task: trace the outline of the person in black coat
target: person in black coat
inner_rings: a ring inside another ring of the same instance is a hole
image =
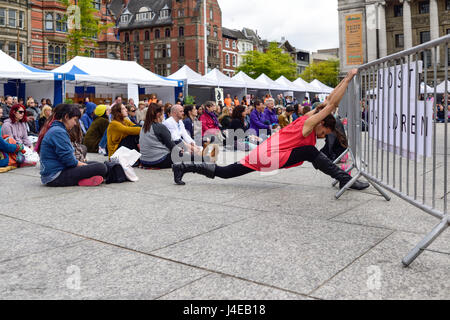
[[[184,108],[185,119],[183,121],[186,130],[193,139],[194,137],[194,122],[198,114],[196,107],[192,105],[185,105]]]

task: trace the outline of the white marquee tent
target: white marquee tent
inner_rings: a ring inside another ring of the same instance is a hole
[[[436,92],[440,94],[444,94],[445,92],[445,87],[447,81],[447,91],[448,89],[447,93],[450,92],[450,81],[448,80],[446,81],[445,81],[440,84],[436,87]]]
[[[265,84],[267,89],[271,90],[284,91],[288,89],[281,85],[268,77],[267,75],[263,74],[262,74],[255,80],[257,81]]]
[[[244,87],[248,89],[257,89],[264,90],[268,88],[265,84],[255,80],[242,71],[239,72],[239,73],[235,75],[232,79],[239,82],[240,83],[245,83]]]
[[[288,91],[301,92],[302,90],[300,87],[296,86],[293,82],[289,81],[286,77],[282,76],[276,80],[274,81],[276,82],[282,86],[284,86]]]
[[[186,85],[207,86],[216,86],[216,83],[214,81],[206,79],[201,75],[194,71],[189,67],[189,66],[185,65],[183,67],[173,74],[168,77],[169,79],[176,80],[185,81]]]
[[[307,82],[301,78],[299,78],[293,82],[301,91],[308,92],[317,92],[315,87],[312,86]]]
[[[316,92],[329,94],[329,92],[330,94],[333,90],[334,89],[328,86],[327,86],[318,80],[316,79],[309,84],[314,87],[318,90],[321,90]]]
[[[238,81],[227,76],[221,72],[217,69],[214,69],[202,78],[211,81],[218,87],[242,88],[245,88],[245,82],[241,81]]]

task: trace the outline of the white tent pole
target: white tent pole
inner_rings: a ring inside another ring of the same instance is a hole
[[[205,75],[207,74],[208,68],[208,59],[207,40],[207,0],[204,0],[204,46],[205,62],[205,66],[204,71],[205,69]]]

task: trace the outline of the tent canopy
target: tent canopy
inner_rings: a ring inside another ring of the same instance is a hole
[[[57,76],[54,73],[34,68],[27,66],[16,60],[0,50],[0,78],[7,79],[35,80],[58,80]]]
[[[327,86],[318,80],[316,79],[309,83],[318,90],[321,90],[317,92],[323,93],[327,93],[328,94],[332,92],[333,90],[334,89],[328,86]]]
[[[132,84],[136,84],[144,86],[159,86],[178,87],[184,84],[180,81],[164,78],[149,71],[133,61],[128,61],[108,59],[83,57],[77,56],[62,66],[53,70],[53,72],[65,74],[67,80],[72,80],[91,83],[109,83]]]
[[[301,78],[299,78],[293,82],[294,84],[295,85],[300,88],[301,91],[310,92],[316,92],[317,89]]]
[[[268,76],[263,73],[255,80],[266,85],[266,89],[277,90],[281,91],[285,91],[288,89],[283,86],[269,78]]]
[[[281,85],[285,87],[286,87],[287,90],[292,91],[302,92],[306,92],[306,90],[301,91],[303,89],[297,86],[292,82],[285,77],[283,76],[274,81]]]
[[[209,81],[211,81],[216,85],[214,86],[222,87],[243,88],[245,87],[245,83],[240,81],[233,80],[233,79],[225,75],[217,69],[213,69],[213,70],[203,77],[205,79]]]
[[[242,71],[241,71],[231,79],[240,83],[242,82],[246,84],[243,86],[246,88],[255,89],[259,89],[261,90],[268,89],[266,85],[265,84],[255,80],[246,74]]]
[[[183,67],[173,74],[168,77],[170,79],[184,81],[189,85],[208,86],[214,86],[216,85],[214,81],[206,79],[201,75],[194,71],[189,67],[189,66],[185,65]]]

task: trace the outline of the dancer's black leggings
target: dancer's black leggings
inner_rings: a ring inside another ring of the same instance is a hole
[[[72,168],[64,169],[58,177],[54,180],[47,184],[47,186],[54,187],[60,187],[77,186],[79,181],[81,180],[90,178],[94,176],[101,176],[104,178],[106,178],[108,171],[107,167],[104,163],[88,162],[89,163],[85,166],[76,167]]]
[[[294,149],[293,149],[287,162],[282,168],[288,168],[293,166],[301,162],[307,161],[312,162],[319,155],[320,151],[316,147],[312,146],[304,146]],[[225,167],[221,167],[217,166],[215,170],[215,176],[224,179],[228,179],[238,177],[256,171],[247,167],[246,167],[238,162]]]

